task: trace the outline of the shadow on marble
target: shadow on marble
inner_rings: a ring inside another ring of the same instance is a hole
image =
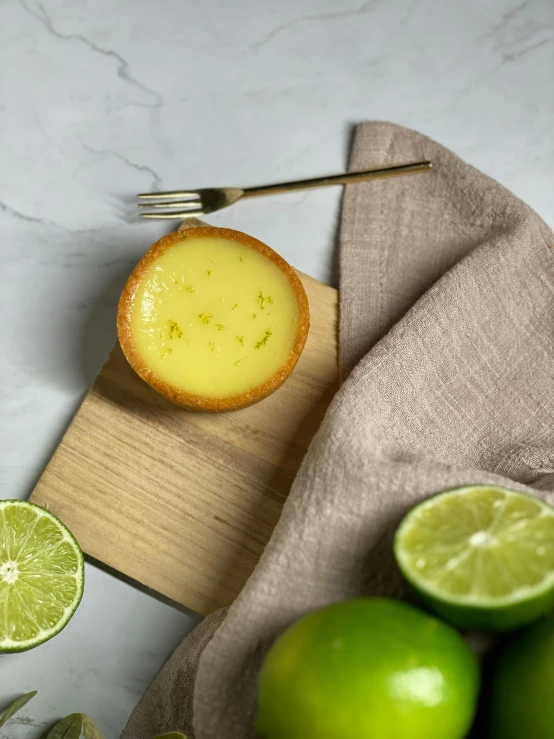
[[[187,616],[192,620],[193,628],[200,623],[204,617],[184,605],[165,596],[157,591],[147,587],[138,581],[113,568],[101,561],[85,553],[85,559],[89,564],[140,592],[153,598],[163,604],[173,608]]]
[[[330,257],[330,280],[329,284],[337,289],[339,288],[340,272],[340,233],[341,223],[339,215],[336,222]],[[344,171],[348,171],[350,157],[354,141],[357,124],[351,122],[346,124],[344,138],[345,138],[344,157]],[[338,213],[342,213],[342,209],[344,193],[344,188],[341,196]]]
[[[25,329],[25,340],[16,345],[16,364],[24,368],[35,382],[39,379],[51,386],[74,395],[80,394],[91,385],[116,340],[116,317],[119,295],[131,271],[151,244],[133,236],[114,235],[112,244],[96,233],[90,240],[84,237],[56,241],[56,260],[44,268],[40,281],[31,287],[32,294],[25,312],[40,316],[40,321],[33,321],[25,314],[20,319]]]

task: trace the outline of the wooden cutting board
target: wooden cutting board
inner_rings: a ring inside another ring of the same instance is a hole
[[[174,406],[144,384],[128,365],[118,345],[114,348],[34,490],[31,500],[57,514],[75,534],[87,554],[162,594],[204,615],[233,601],[254,568],[272,532],[304,454],[337,387],[337,291],[301,274],[311,310],[311,328],[305,349],[291,377],[276,393],[250,408],[225,414],[196,414]]]

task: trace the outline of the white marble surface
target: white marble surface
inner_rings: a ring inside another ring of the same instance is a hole
[[[517,193],[554,226],[554,7],[551,0],[353,0],[95,0],[0,0],[0,450],[0,497],[26,497],[115,338],[114,314],[118,293],[130,269],[149,244],[165,231],[159,224],[135,222],[129,204],[133,193],[158,188],[254,184],[343,170],[353,124],[364,119],[387,119],[420,129],[445,144]],[[22,714],[33,720],[11,725],[0,737],[37,739],[45,722],[70,711],[88,711],[97,719],[107,739],[116,739],[137,699],[168,653],[194,623],[189,617],[89,565],[86,595],[78,613],[63,635],[30,653],[0,658],[0,699],[38,687],[40,695]],[[323,280],[332,280],[332,254],[340,193],[335,190],[246,202],[208,220],[238,228],[266,240],[299,268]]]

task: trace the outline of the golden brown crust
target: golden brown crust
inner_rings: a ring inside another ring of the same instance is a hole
[[[230,411],[246,407],[263,399],[279,388],[292,372],[304,347],[309,329],[309,309],[308,300],[302,283],[296,272],[279,254],[262,242],[242,232],[230,229],[207,226],[193,228],[168,234],[153,245],[139,262],[129,277],[121,295],[118,307],[117,326],[119,340],[123,351],[129,363],[141,378],[159,393],[178,405],[193,411],[212,412]],[[298,322],[297,333],[289,357],[283,366],[269,380],[246,393],[226,398],[220,398],[195,395],[171,386],[148,367],[135,345],[131,330],[131,309],[137,291],[144,277],[154,262],[173,245],[188,239],[210,237],[227,239],[250,247],[268,258],[285,274],[294,291],[298,306]]]

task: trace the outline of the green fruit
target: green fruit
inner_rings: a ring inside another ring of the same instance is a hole
[[[420,504],[407,514],[396,533],[394,548],[398,565],[406,578],[435,613],[461,628],[500,631],[514,629],[536,620],[547,612],[554,602],[554,508],[533,496],[493,486],[475,485],[448,491],[433,497]]]
[[[491,739],[554,739],[554,618],[550,617],[534,625],[521,635],[501,653],[495,667],[492,680],[490,705],[491,713]]]
[[[84,584],[84,559],[78,544],[72,534],[55,516],[39,506],[19,500],[0,500],[0,652],[11,652],[22,651],[38,645],[56,635],[69,621],[78,606],[82,596]]]
[[[257,731],[267,739],[462,739],[470,727],[474,714],[479,684],[478,664],[475,656],[455,630],[404,602],[378,598],[361,598],[334,604],[309,614],[292,625],[275,643],[267,655],[259,677]]]

